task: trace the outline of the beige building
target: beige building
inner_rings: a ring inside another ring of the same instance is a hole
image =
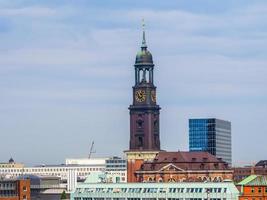
[[[24,164],[20,163],[14,163],[16,162],[12,159],[14,158],[10,158],[8,162],[6,163],[1,163],[0,161],[0,168],[23,168],[24,166]]]

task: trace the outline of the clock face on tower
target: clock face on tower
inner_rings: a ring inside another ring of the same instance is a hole
[[[144,102],[146,98],[146,94],[145,90],[137,90],[135,93],[135,98],[137,102]]]
[[[157,91],[153,90],[151,92],[151,98],[152,102],[156,102],[156,92]]]

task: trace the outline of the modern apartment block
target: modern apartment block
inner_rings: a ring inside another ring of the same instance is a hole
[[[231,122],[214,118],[202,118],[200,119],[189,119],[189,147],[190,151],[205,151],[210,153],[214,155],[218,158],[220,158],[231,165],[232,161],[232,154],[231,145],[232,147],[231,138]]]

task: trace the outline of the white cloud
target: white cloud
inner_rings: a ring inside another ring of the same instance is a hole
[[[30,6],[31,7],[13,8],[0,8],[0,16],[11,17],[51,17],[56,15],[57,13],[58,12],[54,9],[46,7]]]

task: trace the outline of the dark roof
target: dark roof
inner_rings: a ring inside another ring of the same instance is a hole
[[[267,160],[261,160],[254,166],[259,167],[267,167]]]
[[[20,180],[27,179],[29,179],[34,180],[32,179],[39,180],[40,178],[40,177],[36,175],[28,174],[24,174],[26,175],[21,175],[16,178]]]
[[[157,162],[190,162],[221,162],[221,160],[220,160],[213,155],[207,152],[203,152],[199,151],[193,152],[183,151],[180,151],[176,152],[159,152],[155,158],[156,161],[157,159]]]
[[[214,169],[220,170],[225,169],[229,169],[228,164],[220,159],[217,158],[213,155],[207,152],[185,152],[180,151],[176,152],[165,152],[163,151],[158,153],[153,161],[148,161],[144,163],[139,171],[158,171],[171,164],[174,167],[178,168],[182,170],[193,170]]]
[[[153,66],[153,61],[152,54],[147,50],[141,50],[141,51],[137,53],[136,58],[135,64],[137,65],[142,64],[152,64]]]
[[[14,159],[12,157],[9,159],[9,163],[14,163]]]

